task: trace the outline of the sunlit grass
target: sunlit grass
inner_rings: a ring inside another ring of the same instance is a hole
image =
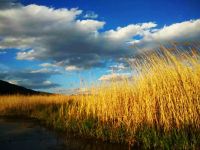
[[[113,81],[109,83],[103,83],[90,89],[90,94],[86,95],[68,96],[57,95],[49,96],[0,96],[0,111],[2,115],[22,115],[37,118],[44,121],[49,125],[62,131],[72,131],[80,135],[87,137],[92,137],[113,142],[125,143],[129,144],[142,146],[144,148],[179,149],[197,149],[200,145],[200,69],[199,54],[193,51],[190,53],[176,52],[176,56],[163,47],[162,50],[162,56],[159,52],[147,56],[143,56],[143,61],[139,61],[134,63],[137,68],[137,74],[130,79],[125,79],[122,81]]]

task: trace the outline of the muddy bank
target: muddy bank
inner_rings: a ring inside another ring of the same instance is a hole
[[[78,150],[127,150],[128,148],[129,147],[123,145],[106,143],[98,141],[79,138],[71,136],[64,136],[49,130],[39,125],[37,121],[33,119],[28,119],[0,118],[0,149],[3,150],[18,150],[16,149],[25,150]]]

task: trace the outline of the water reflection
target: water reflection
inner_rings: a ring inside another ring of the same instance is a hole
[[[0,118],[0,149],[5,150],[18,150],[16,149],[25,150],[78,150],[126,150],[129,148],[128,147],[124,145],[107,143],[98,141],[82,139],[80,138],[65,136],[61,136],[38,125],[36,121],[28,119],[10,119]]]

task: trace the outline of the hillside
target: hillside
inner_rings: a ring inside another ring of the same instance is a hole
[[[31,95],[46,94],[50,94],[48,93],[36,91],[29,89],[28,89],[24,87],[9,83],[5,81],[0,80],[0,95],[11,95],[15,94],[26,95]]]

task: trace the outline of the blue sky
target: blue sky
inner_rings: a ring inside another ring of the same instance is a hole
[[[99,20],[105,20],[107,24],[104,29],[111,29],[115,28],[119,26],[125,26],[128,24],[135,23],[133,24],[139,23],[153,21],[157,23],[161,26],[165,25],[169,25],[175,22],[181,22],[187,20],[194,19],[198,19],[200,14],[199,9],[200,4],[199,0],[122,0],[83,0],[52,0],[48,1],[44,0],[22,0],[22,3],[26,4],[26,5],[34,3],[36,4],[50,6],[56,8],[60,8],[64,7],[69,8],[79,8],[85,12],[89,11],[93,11],[99,15]]]
[[[61,92],[72,91],[80,87],[80,80],[88,84],[94,83],[100,80],[109,80],[113,75],[112,71],[114,70],[115,77],[124,76],[129,74],[127,64],[125,60],[135,56],[134,55],[147,49],[153,49],[160,43],[166,43],[172,40],[179,41],[192,41],[200,39],[200,13],[199,9],[200,5],[200,0],[154,0],[149,1],[143,0],[91,0],[93,1],[85,0],[22,0],[20,1],[10,0],[0,2],[0,69],[2,70],[0,74],[0,79],[38,90],[54,92]],[[137,46],[139,50],[134,49],[133,46]]]

